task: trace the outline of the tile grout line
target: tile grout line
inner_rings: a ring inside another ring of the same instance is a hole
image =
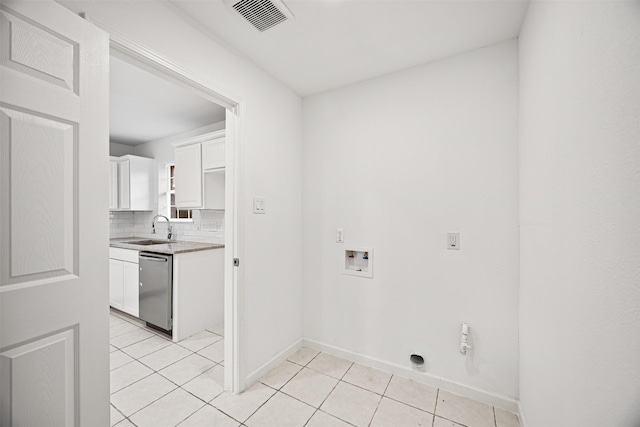
[[[133,358],[135,359],[133,360],[139,360],[139,359],[155,353],[168,347],[171,345],[171,341],[168,345],[152,351],[148,353],[138,357],[137,358],[128,353],[125,353],[127,352],[123,350],[127,348],[127,347],[119,350],[122,351],[126,354]],[[137,344],[146,340],[144,340],[137,343],[136,344]],[[152,337],[147,338],[150,339],[154,337]],[[134,345],[136,345],[135,344],[131,344]]]
[[[430,414],[435,415],[435,409],[433,413],[432,413],[427,410],[424,409],[413,405],[409,403],[399,400],[396,398],[389,396],[385,394],[381,396],[384,397],[395,402],[399,403],[414,409]],[[362,389],[365,390],[367,389]]]
[[[128,416],[126,417],[128,418],[132,416],[141,411],[147,407],[161,399],[167,395],[173,392],[179,388],[181,387],[179,386],[172,381],[163,376],[156,371],[153,371],[153,373],[133,383],[128,386],[121,389],[116,392],[117,393],[124,390],[129,387],[147,378],[148,378],[154,374],[158,374],[159,375],[164,379],[165,379],[175,385],[177,387],[173,389],[154,400],[143,407],[137,410]],[[117,409],[115,405],[113,406]]]
[[[315,415],[319,410],[318,408],[313,408],[315,409],[311,416],[303,425],[302,427],[306,427],[310,421]]]
[[[457,427],[457,426],[464,427],[473,427],[466,424],[462,424],[461,422],[452,420],[453,419],[448,418],[438,415],[437,417],[451,422],[452,423]],[[434,419],[435,421],[435,416]]]
[[[275,390],[275,393],[272,395],[264,402],[253,412],[242,422],[240,423],[242,424],[246,423],[254,414],[258,412],[261,408],[275,396],[278,392],[279,391]]]
[[[365,388],[356,384],[353,384],[343,379],[347,374],[351,368],[356,364],[353,361],[347,370],[338,381],[331,391],[318,407],[312,416],[318,411],[326,413],[320,409],[322,405],[335,389],[340,382],[353,386],[361,390],[375,394],[381,397],[379,401],[378,400],[378,405],[369,424],[372,422],[379,405],[383,397],[385,397],[398,403],[408,406],[412,408],[428,414],[432,416],[432,425],[435,418],[435,408],[433,414],[428,411],[409,404],[405,402],[395,399],[386,395],[386,392],[394,375],[391,374],[384,391],[382,394],[376,392]],[[323,352],[320,352],[305,365],[296,364],[300,366],[306,367],[311,370],[315,372],[333,379],[338,379],[327,374],[316,370],[307,366],[313,360]],[[288,394],[280,389],[276,390],[302,403],[314,407],[294,396]],[[287,383],[289,382],[303,370],[301,370],[292,377]],[[328,414],[339,419],[345,422],[348,422],[334,415]],[[266,384],[262,383],[263,384],[275,390],[276,389]],[[437,404],[437,395],[436,397],[436,406]]]
[[[137,383],[149,377],[155,373],[157,373],[156,372],[152,370],[152,373],[147,375],[121,388],[116,391],[112,392],[110,390],[110,396],[113,394],[117,393]],[[117,368],[116,370],[119,369],[121,368]]]
[[[241,425],[244,426],[245,424],[226,412],[222,410],[223,409],[217,407],[210,403],[216,399],[214,398],[208,405],[217,410],[223,414],[227,416],[233,420],[237,422]],[[221,395],[219,395],[215,397],[217,398],[218,397]]]
[[[272,397],[277,393],[281,393],[284,395],[294,399],[301,403],[314,408],[314,412],[305,423],[302,427],[306,426],[311,419],[319,409],[313,406],[308,403],[286,393],[282,389],[307,367],[308,364],[321,353],[317,353],[306,365],[301,365],[297,363],[290,361],[288,358],[284,360],[301,367],[299,371],[297,372],[279,388],[277,389],[271,386],[260,381],[257,381],[264,385],[277,391]],[[267,401],[271,399],[270,397]]]
[[[176,386],[175,388],[164,394],[133,413],[129,416],[125,416],[126,419],[134,425],[136,425],[128,418],[139,412],[156,402],[163,398],[169,394],[174,392],[179,389],[191,395],[204,403],[197,410],[190,414],[184,419],[179,422],[178,424],[185,421],[188,418],[207,405],[210,404],[197,396],[191,393],[180,385],[163,375],[157,370],[147,365],[142,362],[140,362],[138,358],[134,358],[129,355],[133,359],[130,363],[134,361],[137,361],[148,368],[152,370],[152,374],[150,374],[130,384],[115,392],[116,393],[121,391],[147,378],[148,378],[154,374],[158,374],[162,378],[166,380]],[[162,370],[179,362],[195,354],[199,354],[198,355],[208,360],[211,360],[186,347],[180,346],[182,348],[192,353],[166,366],[161,369]],[[149,355],[159,351],[175,343],[171,342],[169,345],[157,350],[150,353],[141,357],[145,357]],[[216,365],[221,366],[218,362],[211,361],[215,366],[210,367],[206,372],[214,368]],[[192,378],[184,383],[186,384],[205,372],[203,372]],[[114,408],[119,411],[117,412],[123,413],[117,408],[114,404]],[[214,407],[211,405],[214,409],[219,410],[219,409]],[[152,338],[150,336],[144,340]],[[133,345],[137,343],[133,343],[129,345]],[[203,349],[208,347],[206,345]],[[123,351],[120,348],[119,351]],[[216,395],[212,400],[215,399]],[[215,342],[219,342],[219,340]],[[212,343],[212,345],[216,343]]]
[[[160,400],[169,394],[174,392],[179,389],[191,395],[202,402],[204,404],[195,411],[187,416],[185,419],[181,420],[178,424],[184,421],[207,405],[211,406],[215,409],[221,411],[217,408],[212,405],[208,402],[190,392],[170,379],[164,376],[159,372],[154,370],[154,373],[160,375],[164,379],[175,385],[176,387],[168,392],[159,397],[136,411],[126,418],[129,419],[129,417],[134,415],[156,402]],[[198,377],[198,376],[203,374],[202,373],[191,379],[184,384],[186,384]],[[144,379],[149,377],[154,374],[152,374],[136,382],[142,381]],[[222,392],[211,399],[212,400],[219,396]],[[124,390],[128,386],[118,391]],[[215,366],[208,369],[210,370],[214,368]],[[115,406],[114,404],[114,408],[119,409]],[[132,383],[132,385],[136,383]]]
[[[319,407],[318,409],[319,411],[321,406],[322,406],[335,390],[340,383],[343,382],[347,384],[350,384],[342,380],[344,377],[354,364],[356,362],[351,362],[351,363],[341,378],[338,379],[338,381],[331,391],[323,401]],[[333,414],[329,414],[327,411],[326,413],[351,425],[353,425],[352,423],[337,416]],[[322,355],[322,352],[318,353]],[[330,375],[324,374],[325,375],[329,376]],[[329,353],[324,353],[327,354]],[[338,356],[333,356],[336,357]],[[334,378],[336,377],[331,377]]]
[[[367,426],[371,426],[371,422],[372,423],[379,408],[383,396],[381,396],[379,401],[377,402],[376,407],[371,417]]]
[[[395,375],[391,374],[387,384],[382,394],[384,396],[386,396],[386,393],[391,382],[394,376]]]
[[[204,403],[203,405],[187,416],[183,419],[176,423],[174,427],[178,427],[177,426],[185,421],[203,408],[208,404]],[[202,401],[202,399],[199,400]],[[180,386],[179,388],[181,389]]]
[[[299,364],[288,359],[285,360],[302,367],[301,369],[288,380],[280,389],[276,389],[264,383],[259,381],[262,384],[277,391],[276,393],[280,392],[284,395],[289,397],[301,403],[311,407],[315,409],[314,413],[311,416],[305,423],[302,427],[306,426],[313,416],[319,411],[325,413],[319,409],[320,407],[341,381],[341,380],[310,368],[307,366],[322,352],[318,352],[317,354],[304,365]],[[305,402],[300,399],[285,392],[281,390],[298,375],[302,372],[304,368],[306,368],[315,372],[333,379],[339,380],[318,407],[315,407],[309,403]],[[347,371],[343,376],[346,374],[351,367]]]
[[[383,392],[380,399],[377,404],[371,419],[368,424],[370,427],[376,415],[383,398],[385,397],[385,394],[393,377],[393,374],[391,374]]]
[[[250,414],[243,422],[226,413],[212,403],[216,398],[225,393],[225,390],[219,393],[208,401],[205,400],[185,389],[184,386],[204,374],[219,366],[223,367],[222,362],[216,362],[201,355],[197,352],[186,347],[178,346],[187,350],[189,354],[163,367],[159,370],[154,369],[135,358],[129,355],[122,349],[116,347],[116,351],[121,351],[126,355],[133,359],[116,369],[127,365],[134,361],[138,361],[144,366],[150,369],[152,373],[124,387],[112,394],[118,393],[139,382],[148,378],[155,373],[176,387],[138,410],[129,416],[125,416],[119,409],[112,404],[113,408],[124,417],[124,420],[120,420],[118,424],[122,423],[126,420],[134,425],[130,418],[139,412],[178,389],[195,398],[202,403],[197,409],[178,422],[178,424],[183,422],[191,417],[199,411],[208,406],[227,416],[242,426],[246,427],[246,422],[259,411],[279,393],[291,398],[305,405],[314,409],[309,418],[304,422],[303,426],[307,426],[312,419],[316,416],[318,412],[322,412],[330,416],[340,420],[350,425],[354,425],[352,423],[332,414],[322,410],[320,408],[335,391],[338,386],[341,382],[346,385],[350,385],[358,389],[372,393],[379,397],[376,407],[367,425],[371,426],[379,409],[383,397],[384,397],[420,411],[428,413],[428,411],[398,400],[392,398],[386,395],[394,376],[392,373],[389,378],[382,394],[376,392],[359,385],[350,383],[345,379],[350,371],[357,363],[351,362],[345,372],[338,378],[330,376],[323,372],[318,371],[309,367],[311,363],[324,353],[320,351],[316,354],[305,364],[294,362],[288,359],[284,360],[301,368],[296,372],[278,388],[273,387],[258,380],[258,382],[269,389],[274,390],[274,393],[269,397]],[[284,392],[283,388],[299,375],[306,368],[337,381],[328,394],[317,407],[301,400]],[[159,372],[186,359],[195,354],[213,363],[213,365],[204,371],[199,373],[194,377],[189,379],[181,385],[166,377]],[[439,398],[439,388],[436,388],[436,396],[431,426],[435,426],[435,420]],[[447,418],[438,416],[440,418],[452,422],[455,426],[465,427],[465,425]],[[497,427],[497,420],[496,409],[492,405],[492,410],[494,422],[494,427]],[[166,346],[141,357],[145,357],[168,347]],[[219,342],[219,340],[205,347],[197,351],[201,351],[206,348]],[[137,344],[133,343],[127,346],[127,347]],[[148,337],[141,341],[152,338]],[[171,342],[169,344],[179,344]]]
[[[436,426],[435,425],[435,419],[436,415],[437,407],[439,396],[439,388],[437,388],[436,391],[436,397],[435,402],[433,415],[432,422],[432,427]]]

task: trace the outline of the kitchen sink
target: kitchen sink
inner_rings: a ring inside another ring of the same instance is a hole
[[[135,241],[130,241],[122,242],[122,243],[146,246],[164,244],[172,243],[168,240],[133,240]]]

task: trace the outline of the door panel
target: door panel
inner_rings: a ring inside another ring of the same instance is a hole
[[[108,156],[108,38],[105,33],[54,2],[3,1],[0,7],[0,378],[1,425],[35,425],[88,426],[109,425],[108,260],[108,176],[104,166]]]
[[[0,109],[0,118],[2,122],[3,156],[8,158],[11,165],[21,165],[10,169],[2,178],[7,178],[11,209],[8,216],[10,266],[4,273],[9,275],[2,285],[27,282],[46,277],[77,273],[77,246],[76,211],[77,197],[75,183],[77,179],[76,160],[77,156],[76,131],[77,124],[43,117],[34,112],[22,112],[7,107]]]
[[[74,387],[76,372],[74,368],[76,361],[75,353],[76,327],[44,337],[0,354],[0,364],[1,368],[0,382],[3,393],[6,389],[9,394],[3,398],[2,414],[0,418],[0,424],[4,426],[14,425],[33,426],[65,426],[74,425],[74,415],[77,404]],[[12,388],[10,382],[16,383]],[[37,407],[43,410],[33,410]]]
[[[3,43],[1,44],[0,57],[1,64],[20,72],[64,88],[77,92],[77,78],[76,67],[78,56],[78,45],[60,34],[51,32],[45,27],[27,18],[23,19],[12,13],[0,12],[0,25]]]

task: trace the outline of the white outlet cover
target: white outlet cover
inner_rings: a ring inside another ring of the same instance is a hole
[[[254,197],[253,202],[253,213],[256,214],[265,214],[266,212],[266,199],[262,197]]]
[[[452,250],[460,250],[460,233],[449,232],[451,233],[447,233],[447,249]]]

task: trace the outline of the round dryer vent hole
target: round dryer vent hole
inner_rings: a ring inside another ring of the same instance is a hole
[[[410,356],[410,360],[412,364],[412,367],[416,370],[422,371],[426,371],[425,362],[423,356],[419,354],[411,354]]]

